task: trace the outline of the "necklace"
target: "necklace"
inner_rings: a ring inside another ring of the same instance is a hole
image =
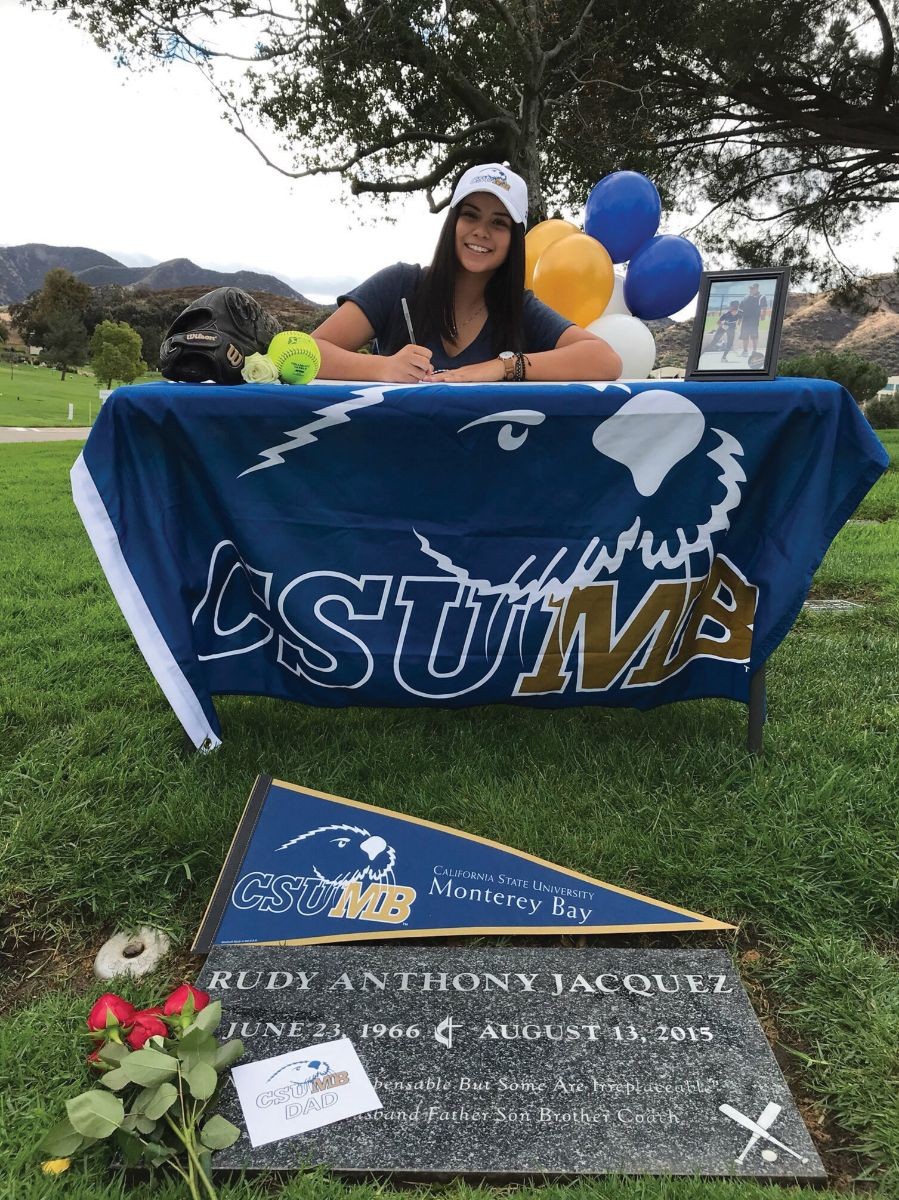
[[[456,324],[456,337],[458,338],[460,331],[474,321],[477,317],[486,312],[486,306],[482,304],[482,305],[461,322]]]

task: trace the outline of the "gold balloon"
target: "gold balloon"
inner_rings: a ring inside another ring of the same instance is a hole
[[[550,219],[533,226],[525,236],[525,288],[532,288],[535,266],[542,252],[551,244],[560,239],[580,232],[576,226],[561,219]]]
[[[608,304],[614,285],[614,273],[612,261],[606,249],[593,237],[579,233],[553,242],[540,255],[534,273],[533,289],[536,296],[556,311],[584,328],[600,316]]]

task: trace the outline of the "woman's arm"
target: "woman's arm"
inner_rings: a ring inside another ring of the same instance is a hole
[[[526,355],[526,381],[543,381],[611,380],[620,377],[622,366],[620,356],[602,339],[576,326],[570,326],[562,333],[554,349]],[[434,377],[435,382],[476,382],[501,381],[504,377],[504,365],[497,357],[481,363],[442,372]]]
[[[361,354],[357,352],[373,338],[375,332],[362,309],[352,301],[347,300],[311,334],[320,349],[321,361],[318,377],[322,379],[343,380],[374,380],[382,382],[414,383],[421,381],[431,368],[431,351],[423,346],[408,345],[392,356]]]

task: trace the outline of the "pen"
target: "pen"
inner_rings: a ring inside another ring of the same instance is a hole
[[[415,338],[410,315],[409,308],[406,298],[402,296],[401,301],[401,305],[406,324],[409,337],[411,344],[415,344]]]

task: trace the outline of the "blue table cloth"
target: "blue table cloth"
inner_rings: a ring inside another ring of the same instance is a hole
[[[233,388],[165,384],[121,387],[107,400],[72,472],[74,498],[109,582],[150,668],[195,746],[220,743],[213,695],[262,694],[319,705],[468,705],[498,702],[555,707],[579,704],[647,707],[702,695],[748,700],[749,678],[787,634],[831,539],[888,464],[882,446],[847,392],[828,380],[783,379],[764,383],[621,382],[614,384],[247,385]]]

